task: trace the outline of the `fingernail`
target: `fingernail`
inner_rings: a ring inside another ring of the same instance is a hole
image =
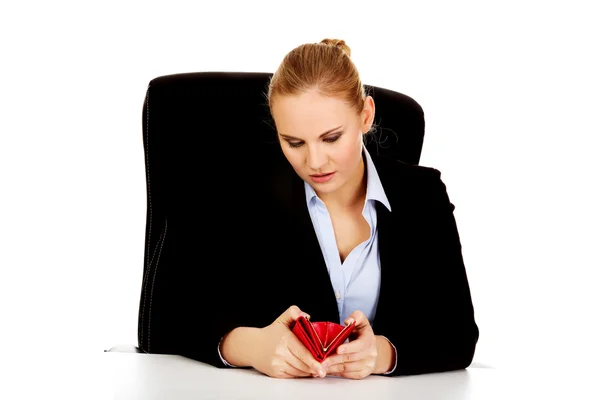
[[[319,375],[320,377],[324,377],[326,376],[326,372],[322,369],[319,370]]]
[[[302,312],[302,316],[308,319],[310,318],[310,315],[304,312]]]
[[[346,349],[343,347],[339,347],[338,349],[338,353],[340,354],[345,352]]]

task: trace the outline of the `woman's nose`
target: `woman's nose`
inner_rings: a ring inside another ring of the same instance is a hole
[[[327,162],[327,156],[324,151],[317,146],[312,146],[314,147],[308,149],[307,160],[307,164],[310,169],[321,172],[321,170]]]

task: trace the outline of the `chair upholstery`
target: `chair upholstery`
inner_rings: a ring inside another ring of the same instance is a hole
[[[260,179],[261,168],[269,168],[270,161],[282,155],[266,99],[266,94],[271,73],[245,72],[198,72],[162,76],[154,79],[149,83],[142,111],[143,138],[147,184],[147,212],[144,265],[138,324],[138,347],[146,352],[153,352],[151,337],[166,332],[164,315],[169,312],[161,301],[161,290],[170,285],[174,285],[176,277],[166,278],[162,271],[168,268],[169,256],[163,249],[167,229],[167,221],[185,220],[190,213],[197,215],[208,198],[236,207],[233,199],[251,192],[253,180]],[[365,85],[368,94],[373,96],[376,107],[375,122],[378,126],[377,132],[367,140],[366,145],[371,154],[381,154],[412,164],[419,164],[424,135],[424,117],[422,108],[415,100],[403,94],[383,88]],[[171,228],[175,222],[169,222]]]

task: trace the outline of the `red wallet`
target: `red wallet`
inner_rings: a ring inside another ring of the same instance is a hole
[[[300,316],[295,322],[292,331],[312,354],[314,358],[321,362],[335,351],[335,349],[347,339],[353,330],[355,325],[355,320],[350,325],[344,326],[336,323],[328,322],[317,322],[311,323],[307,318]]]

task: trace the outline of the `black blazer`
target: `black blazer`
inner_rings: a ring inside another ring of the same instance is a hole
[[[160,253],[169,263],[157,270],[155,308],[151,315],[152,329],[148,329],[148,348],[153,353],[179,354],[219,367],[225,367],[217,353],[218,341],[230,330],[238,326],[265,327],[293,304],[311,315],[313,321],[339,321],[336,299],[306,205],[303,182],[282,156],[273,172],[253,182],[250,192],[240,192],[238,196],[215,197],[209,213],[201,206],[196,213],[173,214],[165,233]],[[450,201],[438,170],[371,155],[393,212],[377,203],[381,272],[380,295],[373,323],[374,334],[386,336],[398,350],[397,367],[392,375],[407,375],[446,371],[466,368],[472,361],[479,335],[461,251],[461,246],[453,213],[454,207]],[[188,201],[200,201],[194,196]]]

